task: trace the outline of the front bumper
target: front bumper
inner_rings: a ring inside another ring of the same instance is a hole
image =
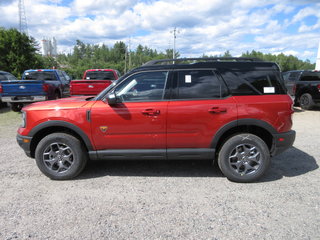
[[[291,130],[291,131],[283,133],[275,134],[273,135],[274,141],[273,147],[271,153],[272,156],[278,155],[279,154],[291,147],[293,144],[295,139],[296,133],[294,130]]]
[[[28,157],[32,157],[31,155],[31,151],[30,146],[31,148],[31,143],[32,137],[27,136],[23,136],[19,134],[17,134],[16,139],[19,145],[25,152]]]

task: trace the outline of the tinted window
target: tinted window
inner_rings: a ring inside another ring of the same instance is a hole
[[[13,75],[9,73],[0,73],[0,80],[17,80],[17,78]]]
[[[136,74],[130,77],[120,84],[120,85],[116,87],[115,91],[116,95],[126,102],[131,101],[151,101],[162,100],[166,81],[168,73],[167,71],[161,71],[157,72],[148,72]]]
[[[0,73],[0,80],[7,80],[6,76],[4,74]]]
[[[51,72],[40,71],[37,71],[33,72],[26,72],[23,77],[24,80],[55,80],[57,79],[55,73],[50,71]]]
[[[274,72],[270,71],[241,71],[237,72],[234,72],[238,79],[239,84],[237,84],[237,88],[235,89],[236,95],[246,95],[269,94],[286,94],[283,85],[282,87],[280,76]]]
[[[86,73],[86,79],[89,80],[115,80],[115,77],[113,72],[111,71],[90,71]]]
[[[304,72],[301,77],[301,81],[320,81],[320,72]]]
[[[178,83],[177,93],[175,98],[180,99],[219,99],[227,95],[227,91],[226,87],[216,76],[213,71],[209,70],[190,70],[186,71],[177,71]]]
[[[65,77],[61,71],[57,71],[58,74],[60,79],[62,82],[66,82],[66,81]]]
[[[289,81],[297,81],[300,76],[300,73],[302,72],[291,72],[288,78]]]

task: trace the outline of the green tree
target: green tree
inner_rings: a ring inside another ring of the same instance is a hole
[[[30,37],[23,33],[21,33],[16,29],[8,29],[0,28],[0,65],[2,70],[10,72],[16,76],[20,78],[22,74],[26,69],[39,68],[44,66],[42,58],[38,52],[38,45],[34,38]]]

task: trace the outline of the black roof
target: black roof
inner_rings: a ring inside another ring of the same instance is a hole
[[[183,69],[210,68],[216,68],[236,71],[247,70],[264,70],[268,69],[279,70],[279,66],[273,62],[268,62],[255,58],[181,58],[179,59],[167,59],[153,60],[146,63],[140,67],[133,69],[131,73],[133,72],[147,70]]]

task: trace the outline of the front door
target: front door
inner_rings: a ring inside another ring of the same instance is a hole
[[[97,101],[91,109],[91,127],[93,140],[97,150],[124,149],[166,149],[166,128],[167,108],[168,102],[163,100],[168,71],[152,71],[150,72],[138,73],[130,76],[116,87],[114,91],[117,97],[121,102],[112,106],[108,105],[107,101]]]

